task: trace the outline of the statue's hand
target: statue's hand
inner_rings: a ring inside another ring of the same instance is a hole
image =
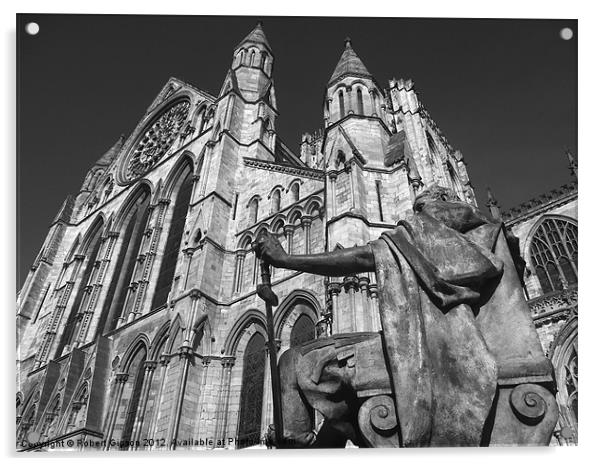
[[[280,243],[274,235],[266,232],[260,235],[256,242],[254,244],[254,250],[257,257],[269,264],[278,267],[284,262],[287,255]]]

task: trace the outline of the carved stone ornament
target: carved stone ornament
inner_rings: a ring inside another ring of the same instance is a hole
[[[177,139],[186,124],[190,106],[190,102],[186,100],[182,100],[177,102],[167,109],[144,130],[132,148],[122,167],[122,174],[123,180],[127,183],[135,181],[149,171],[168,151]]]

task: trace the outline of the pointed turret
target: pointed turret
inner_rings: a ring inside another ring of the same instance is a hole
[[[332,85],[336,81],[347,76],[362,77],[373,79],[371,75],[362,61],[357,55],[352,47],[351,38],[345,38],[345,48],[339,60],[329,81],[328,86]]]
[[[487,199],[488,199],[486,204],[493,218],[497,220],[501,220],[502,216],[501,217],[501,212],[499,204],[497,200],[494,196],[490,187],[487,187]]]
[[[123,145],[125,138],[123,134],[122,134],[109,150],[108,150],[99,158],[95,164],[95,166],[106,166],[110,165],[112,161],[116,158],[120,151]]]
[[[262,26],[262,22],[258,20],[258,22],[254,29],[238,44],[237,49],[253,43],[256,44],[265,46],[268,50],[272,51]]]
[[[568,148],[565,148],[565,154],[569,163],[568,168],[570,169],[571,173],[577,180],[578,176],[578,166],[577,162],[572,153]]]

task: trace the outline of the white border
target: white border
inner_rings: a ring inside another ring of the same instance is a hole
[[[284,462],[291,466],[308,462],[336,460],[358,464],[368,461],[431,464],[494,465],[512,463],[556,464],[589,463],[596,453],[598,426],[600,371],[596,348],[602,327],[600,317],[602,312],[593,293],[599,288],[596,258],[600,257],[599,194],[596,190],[601,158],[597,137],[600,133],[598,127],[600,103],[600,15],[593,2],[506,0],[502,2],[454,1],[389,1],[369,2],[349,1],[332,3],[316,0],[305,0],[301,2],[253,2],[241,0],[222,2],[145,0],[141,2],[127,2],[123,0],[107,0],[92,2],[56,1],[3,1],[0,6],[3,45],[1,49],[3,105],[0,113],[3,148],[0,169],[4,179],[1,185],[5,228],[1,229],[0,254],[4,261],[2,287],[5,340],[5,370],[2,387],[3,400],[8,400],[2,427],[2,446],[9,461],[14,461],[14,351],[15,245],[16,192],[15,97],[15,16],[16,12],[77,13],[247,15],[258,17],[272,15],[307,16],[375,16],[530,18],[577,18],[579,22],[579,146],[581,183],[579,204],[581,255],[580,268],[581,288],[580,297],[582,314],[580,326],[581,408],[579,448],[436,449],[393,451],[377,451],[355,450],[340,452],[249,452],[232,454],[199,452],[195,454],[184,452],[131,456],[136,461],[164,462],[167,457],[185,458],[196,461],[245,461],[280,465]],[[87,462],[100,464],[105,458],[104,454],[82,457],[47,454],[36,459],[45,463]],[[24,454],[15,457],[26,459]]]

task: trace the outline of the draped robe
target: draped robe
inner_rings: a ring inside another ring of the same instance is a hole
[[[380,238],[370,243],[375,258],[385,355],[388,361],[399,423],[402,446],[479,446],[485,422],[495,397],[498,374],[495,357],[489,349],[475,317],[483,300],[483,290],[490,290],[503,274],[504,264],[493,252],[502,224],[492,223],[472,206],[458,202],[434,201],[418,213],[399,223],[396,229],[384,232]]]

